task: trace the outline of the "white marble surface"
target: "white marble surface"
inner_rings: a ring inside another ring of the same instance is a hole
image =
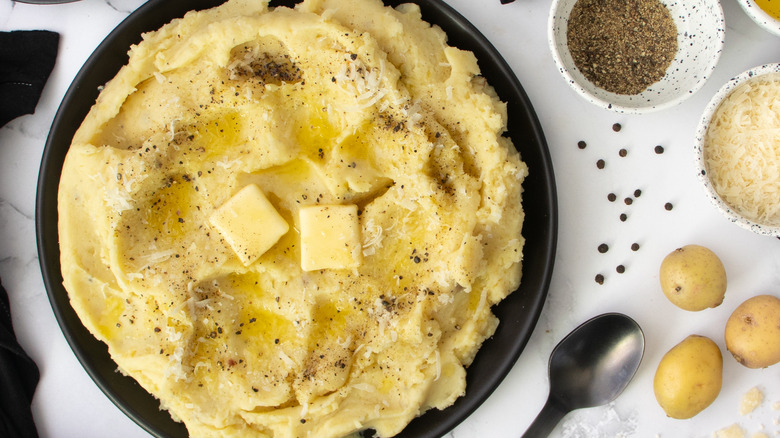
[[[715,73],[702,90],[680,106],[648,115],[626,116],[595,108],[574,94],[555,70],[548,47],[546,30],[549,0],[520,0],[502,7],[498,0],[446,0],[485,34],[511,65],[534,104],[549,144],[557,178],[560,214],[559,244],[551,290],[535,333],[513,370],[486,403],[447,437],[519,437],[545,402],[548,386],[546,367],[551,348],[570,330],[593,315],[611,311],[625,312],[639,322],[646,334],[646,354],[634,381],[613,405],[570,413],[553,434],[559,436],[707,437],[727,426],[739,423],[748,437],[757,431],[780,437],[780,365],[752,371],[737,364],[724,349],[723,327],[731,311],[746,298],[764,292],[780,296],[780,240],[753,234],[725,221],[706,200],[693,171],[693,134],[700,114],[709,99],[727,79],[751,67],[780,60],[780,39],[761,29],[744,14],[734,0],[722,0],[727,25],[725,49]],[[113,406],[81,368],[58,327],[44,290],[36,251],[34,216],[37,174],[47,132],[61,98],[83,62],[111,29],[141,4],[142,0],[90,0],[55,6],[31,5],[0,0],[0,30],[47,29],[61,33],[59,58],[34,115],[22,116],[0,130],[0,276],[10,295],[14,322],[20,342],[41,368],[41,378],[32,407],[41,437],[146,437],[150,436]],[[659,359],[670,348],[692,332],[712,337],[724,353],[724,386],[717,401],[694,419],[682,421],[667,418],[654,400],[651,383]],[[719,253],[726,267],[730,285],[722,306],[695,314],[674,308],[661,294],[657,272],[661,260],[668,251],[688,243],[700,243]],[[743,393],[757,385],[767,397],[754,413],[742,417],[737,410]],[[616,192],[621,200],[639,187],[643,195],[631,206],[606,201],[607,192]],[[604,241],[612,247],[607,254],[599,254],[595,248]],[[604,286],[596,284],[592,278],[601,271],[607,276]],[[598,170],[594,164],[599,157],[608,161],[605,170]],[[663,155],[652,153],[656,144],[666,147]],[[628,267],[622,276],[614,271],[619,263]],[[676,206],[670,213],[662,207],[667,200]],[[628,248],[634,241],[642,246],[636,253]],[[618,121],[624,128],[616,134],[611,127]],[[577,149],[579,139],[589,143],[585,150]],[[629,214],[627,222],[617,220],[621,211]],[[617,156],[620,148],[629,150],[626,158]]]

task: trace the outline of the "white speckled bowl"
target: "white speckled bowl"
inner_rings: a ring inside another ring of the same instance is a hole
[[[568,19],[572,9],[577,0],[553,0],[550,12],[548,26],[548,41],[556,66],[565,79],[576,92],[587,100],[603,108],[622,113],[640,114],[672,107],[682,102],[702,87],[716,66],[724,43],[725,25],[723,11],[718,0],[660,0],[670,10],[678,31],[678,51],[665,76],[640,94],[632,95],[622,95],[606,91],[589,82],[575,65],[567,45],[567,35]]]
[[[704,188],[709,199],[728,220],[744,228],[761,235],[780,236],[780,226],[775,226],[758,223],[743,217],[721,198],[714,188],[710,181],[704,155],[704,140],[712,117],[719,106],[735,88],[762,75],[773,73],[780,73],[780,63],[764,65],[748,70],[731,79],[713,96],[703,113],[697,128],[695,136],[695,151],[697,175]]]
[[[738,0],[738,2],[748,16],[760,26],[769,32],[777,36],[780,36],[780,21],[772,17],[757,5],[754,0]]]

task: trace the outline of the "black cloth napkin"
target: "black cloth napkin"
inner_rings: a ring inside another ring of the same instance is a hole
[[[26,114],[33,114],[44,86],[53,68],[58,50],[59,34],[51,31],[14,31],[10,32],[0,32],[0,127],[16,117]]]
[[[0,388],[0,437],[15,438],[34,438],[38,436],[30,408],[33,396],[39,377],[39,371],[36,365],[18,343],[12,325],[8,295],[0,282]]]
[[[54,66],[58,50],[59,34],[48,31],[15,31],[11,32],[0,32],[0,127],[19,116],[33,113],[45,84]],[[31,402],[40,376],[37,366],[18,343],[13,329],[8,295],[0,282],[0,438],[37,438],[38,436],[31,410]]]

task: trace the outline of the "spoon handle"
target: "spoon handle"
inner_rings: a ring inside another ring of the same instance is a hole
[[[554,397],[550,396],[536,418],[523,435],[522,438],[545,438],[549,436],[552,431],[569,410],[563,407]]]

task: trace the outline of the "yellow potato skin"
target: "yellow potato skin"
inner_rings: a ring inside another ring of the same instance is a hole
[[[707,248],[699,245],[686,245],[671,252],[663,260],[660,267],[659,277],[662,290],[666,297],[679,308],[690,311],[698,311],[715,307],[721,304],[725,295],[727,283],[726,271],[721,261],[716,254]]]
[[[738,362],[749,368],[763,368],[780,362],[780,298],[772,295],[758,295],[745,301],[736,308],[727,321],[725,329],[725,342],[728,350]]]
[[[698,335],[690,335],[666,353],[659,363],[654,379],[654,393],[659,404],[668,416],[677,419],[687,419],[696,415],[712,403],[719,394],[722,384],[722,356],[719,348],[711,339]]]

